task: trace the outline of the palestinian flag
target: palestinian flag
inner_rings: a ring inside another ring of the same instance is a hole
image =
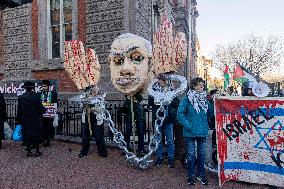
[[[229,86],[230,80],[229,73],[229,69],[227,65],[226,66],[224,72],[224,89],[225,89]]]
[[[257,82],[255,78],[251,75],[245,71],[237,64],[236,68],[233,75],[233,80],[237,81],[240,85],[241,85],[246,82],[255,83]]]

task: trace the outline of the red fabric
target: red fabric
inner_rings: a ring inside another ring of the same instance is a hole
[[[224,75],[227,74],[229,74],[229,69],[227,65],[226,66],[224,71]]]
[[[244,76],[246,74],[244,72],[239,65],[237,65],[235,71],[234,72],[233,79],[240,78]]]

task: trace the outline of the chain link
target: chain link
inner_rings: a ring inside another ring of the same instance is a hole
[[[162,125],[166,115],[165,108],[163,104],[162,102],[156,114],[155,127],[154,135],[152,137],[149,144],[148,149],[149,152],[143,157],[138,157],[127,149],[127,145],[121,132],[118,131],[114,126],[114,124],[111,118],[111,116],[108,110],[104,108],[104,112],[103,117],[105,121],[107,121],[109,129],[110,129],[114,136],[114,141],[123,152],[125,153],[127,161],[129,164],[139,169],[147,169],[152,162],[150,158],[153,153],[157,150],[158,146],[161,141],[161,134],[159,131],[159,129]]]
[[[162,137],[161,138],[161,133],[159,132],[160,128],[162,125],[166,116],[166,111],[165,106],[166,102],[163,100],[160,101],[160,106],[157,111],[156,114],[155,127],[154,134],[151,139],[148,148],[148,153],[142,157],[138,157],[127,149],[127,143],[125,142],[123,134],[116,129],[112,120],[110,112],[105,108],[105,102],[104,97],[100,96],[92,97],[88,97],[87,99],[86,95],[79,95],[81,96],[76,96],[70,99],[70,100],[74,102],[78,102],[82,105],[80,106],[92,105],[91,109],[93,110],[95,114],[100,115],[102,116],[104,120],[108,123],[108,127],[113,134],[114,136],[114,141],[123,152],[125,153],[127,162],[131,165],[139,169],[147,169],[152,162],[154,161],[150,159],[150,158],[157,149]]]

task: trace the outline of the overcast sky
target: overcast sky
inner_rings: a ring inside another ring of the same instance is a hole
[[[204,55],[210,55],[210,51],[212,51],[216,45],[230,42],[252,33],[268,36],[270,34],[280,35],[284,39],[284,0],[197,0],[197,8],[199,12],[199,16],[197,19],[197,33],[201,46],[201,50]]]

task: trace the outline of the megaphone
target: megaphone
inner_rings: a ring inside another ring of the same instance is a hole
[[[260,97],[266,97],[269,93],[270,90],[268,85],[264,83],[260,82],[259,83],[255,83],[252,88],[252,91],[255,96]]]

